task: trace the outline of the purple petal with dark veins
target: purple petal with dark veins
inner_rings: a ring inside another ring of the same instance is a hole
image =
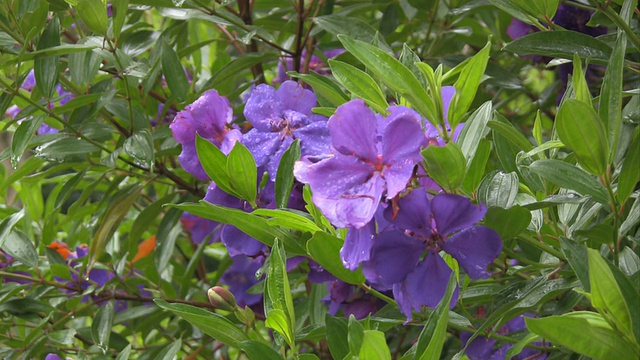
[[[282,104],[279,100],[276,90],[271,86],[264,84],[259,85],[252,91],[244,109],[244,114],[246,118],[253,126],[256,130],[263,132],[268,132],[273,130],[273,124],[282,120],[283,110]]]
[[[353,228],[349,229],[343,246],[340,252],[340,254],[344,267],[350,270],[355,271],[363,261],[369,260],[372,246],[374,241],[373,238],[375,234],[375,221],[372,220],[365,226],[359,229]]]
[[[488,278],[490,275],[486,269],[499,255],[502,249],[502,241],[500,237],[494,230],[484,226],[474,226],[469,228],[462,230],[440,244],[443,250],[448,253],[457,260],[459,264],[472,279]]]
[[[293,135],[295,139],[300,139],[301,153],[302,156],[306,156],[323,157],[331,155],[331,139],[326,121],[317,121],[298,129],[293,130]]]
[[[335,199],[346,193],[351,189],[365,183],[372,175],[374,168],[370,165],[363,162],[354,157],[337,154],[333,157],[318,162],[313,164],[304,160],[296,162],[294,168],[294,175],[301,183],[309,183],[314,194],[320,197]]]
[[[226,247],[230,256],[244,255],[249,256],[256,256],[262,254],[265,249],[265,245],[257,240],[256,240],[243,232],[236,227],[231,225],[224,225],[221,231],[221,241]]]
[[[315,94],[311,90],[305,89],[299,84],[297,82],[288,80],[290,81],[284,81],[278,90],[277,95],[282,105],[282,109],[293,110],[306,115],[311,114],[311,109],[316,106],[317,102]]]
[[[442,258],[436,253],[429,252],[425,257],[406,278],[403,282],[394,285],[393,290],[394,295],[401,309],[410,321],[412,309],[420,311],[421,306],[436,307],[444,296],[447,284],[452,272],[452,271]],[[458,289],[457,286],[450,302],[450,309],[454,306],[457,301],[458,295]]]
[[[254,128],[245,134],[242,139],[242,142],[253,155],[258,167],[266,165],[271,157],[274,155],[281,145],[282,141],[279,133],[275,132],[261,132],[257,129]]]
[[[335,149],[342,154],[347,155],[353,155],[358,157],[365,161],[376,163],[378,154],[376,147],[376,129],[377,121],[374,113],[365,105],[364,101],[360,99],[356,99],[348,102],[337,108],[334,114],[328,121],[328,125],[331,136],[332,143]]]
[[[421,256],[426,246],[420,240],[406,236],[401,231],[395,230],[388,230],[377,235],[374,240],[370,255],[370,259],[362,264],[363,273],[370,282],[387,287],[404,280],[411,271],[413,271]]]
[[[375,172],[372,177],[365,183],[352,187],[345,193],[335,198],[326,198],[313,193],[313,202],[336,227],[349,227],[360,228],[366,225],[373,217],[380,202],[383,190],[384,180]]]
[[[294,142],[293,138],[289,137],[285,137],[283,141],[279,145],[279,146],[268,161],[266,169],[269,173],[270,180],[275,182],[277,171],[282,157],[284,153],[290,146]]]
[[[429,202],[426,196],[426,190],[423,188],[418,188],[413,190],[408,194],[400,199],[398,203],[399,210],[395,219],[392,223],[397,228],[403,230],[410,230],[425,237],[429,237],[431,233],[430,207]],[[385,218],[391,221],[393,213],[393,207],[388,207],[385,211]]]
[[[437,229],[441,235],[446,236],[454,233],[459,230],[470,227],[482,219],[487,211],[485,205],[475,205],[471,203],[470,199],[463,196],[451,194],[439,194],[432,199],[431,204],[431,210],[435,220]]]

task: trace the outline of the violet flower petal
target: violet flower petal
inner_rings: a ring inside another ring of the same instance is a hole
[[[283,109],[293,110],[306,115],[311,114],[311,109],[316,106],[317,101],[315,95],[311,90],[305,89],[295,81],[284,81],[277,91],[277,95],[281,103]]]
[[[377,121],[374,113],[365,105],[364,101],[360,99],[356,99],[348,102],[338,107],[333,115],[328,122],[328,127],[331,134],[332,143],[335,149],[342,154],[355,156],[365,161],[373,163],[377,162],[378,153],[376,147],[376,125]]]
[[[252,124],[254,128],[261,132],[268,132],[273,130],[273,125],[281,120],[283,108],[276,91],[273,87],[265,84],[260,84],[251,93],[244,109],[244,114],[247,119]]]
[[[401,309],[409,320],[411,317],[411,309],[420,311],[421,306],[436,307],[444,296],[447,284],[452,272],[452,271],[442,258],[436,253],[429,252],[425,257],[406,278],[403,282],[394,285],[393,290],[394,295]],[[458,289],[457,286],[450,302],[450,309],[454,306],[457,301],[458,295]]]
[[[245,134],[242,140],[243,145],[251,152],[254,157],[257,168],[266,165],[270,158],[279,148],[282,142],[280,135],[274,132],[261,132],[254,128]]]
[[[395,230],[388,230],[376,236],[371,251],[369,261],[363,262],[363,272],[366,278],[373,283],[378,284],[384,287],[389,287],[394,284],[403,281],[414,269],[420,258],[424,249],[424,245],[420,240],[406,236],[402,232]]]
[[[457,260],[460,265],[472,279],[488,278],[490,275],[486,269],[499,255],[502,249],[502,241],[499,235],[493,229],[483,226],[473,226],[462,230],[440,244],[443,250],[448,253]]]
[[[410,230],[425,237],[431,236],[430,206],[426,196],[426,189],[422,188],[418,188],[413,190],[408,194],[399,200],[399,210],[394,221],[392,221],[393,225],[399,229]],[[392,207],[388,207],[385,211],[385,217],[391,221],[393,211]]]
[[[439,194],[432,199],[431,204],[431,210],[435,220],[437,229],[441,235],[446,236],[451,234],[459,230],[470,227],[482,219],[487,211],[485,205],[475,205],[471,203],[470,199],[463,196],[450,194]]]
[[[365,226],[359,229],[353,228],[348,231],[344,244],[340,251],[340,254],[344,267],[350,270],[355,271],[362,262],[370,259],[370,253],[374,242],[373,239],[375,232],[375,221],[372,220]]]

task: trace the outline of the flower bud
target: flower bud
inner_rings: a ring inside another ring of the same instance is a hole
[[[218,286],[214,286],[208,290],[208,297],[210,302],[215,308],[228,311],[233,311],[236,307],[236,301],[234,295],[228,290],[222,287]]]

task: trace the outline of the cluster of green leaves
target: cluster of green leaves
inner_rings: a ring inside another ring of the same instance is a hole
[[[637,304],[640,293],[640,192],[640,149],[638,71],[637,1],[589,1],[593,24],[608,25],[611,34],[597,38],[556,27],[551,20],[559,6],[558,0],[524,1],[312,1],[292,3],[284,0],[219,2],[112,0],[109,14],[103,0],[0,0],[0,115],[14,104],[21,109],[16,118],[2,117],[0,189],[0,278],[0,355],[9,358],[38,358],[53,352],[79,358],[251,358],[418,359],[463,358],[460,332],[497,339],[500,345],[513,344],[507,356],[516,356],[526,347],[544,339],[549,358],[637,358],[640,353],[640,315]],[[326,62],[327,76],[296,65],[288,74],[312,87],[320,105],[313,111],[329,116],[349,99],[360,98],[380,114],[393,102],[412,107],[436,127],[466,123],[455,142],[443,131],[446,146],[425,148],[422,167],[447,192],[463,194],[489,207],[483,223],[495,229],[504,239],[504,251],[492,266],[493,278],[470,283],[451,258],[446,259],[456,271],[439,306],[419,313],[407,325],[394,300],[368,286],[361,271],[345,270],[339,255],[346,232],[334,228],[312,203],[309,187],[304,189],[307,213],[286,208],[294,182],[292,170],[301,148],[296,141],[283,156],[275,182],[276,209],[258,209],[256,185],[259,176],[251,153],[240,143],[227,155],[198,135],[195,144],[204,169],[220,189],[250,204],[251,212],[200,202],[208,184],[196,181],[176,164],[179,148],[164,120],[213,87],[230,99],[243,126],[241,94],[253,84],[277,79],[276,63],[283,54],[305,64],[304,47],[322,58],[322,49],[344,48],[346,52]],[[232,261],[221,244],[193,244],[179,222],[182,211],[236,227],[271,248],[262,272],[266,278],[248,291],[264,294],[264,317],[250,309],[214,310],[206,301],[206,288],[217,284]],[[305,269],[288,272],[285,261],[295,255],[312,259],[337,278],[388,304],[364,320],[327,315],[325,285],[307,282]],[[553,103],[560,81],[553,81],[553,71],[530,65],[532,60],[514,55],[541,55],[573,62],[574,69],[558,107]],[[71,265],[48,245],[63,240],[72,248],[88,244],[89,254]],[[544,30],[510,42],[505,30],[513,17]],[[498,335],[499,326],[524,312],[536,313],[523,332]],[[115,276],[105,284],[72,285],[92,270],[106,270]],[[591,84],[585,75],[588,64],[607,65],[602,84]],[[445,119],[440,88],[452,84],[457,91]],[[37,86],[30,92],[19,87],[33,68]],[[447,308],[456,282],[461,296],[454,310]],[[156,236],[151,256],[142,256],[144,241]],[[57,134],[35,135],[43,123],[60,130]],[[75,96],[62,106],[58,84]]]

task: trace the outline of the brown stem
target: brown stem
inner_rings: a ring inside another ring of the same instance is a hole
[[[240,16],[243,21],[245,25],[252,26],[252,5],[250,0],[239,0],[238,4]],[[264,71],[261,63],[257,63],[251,67],[251,70],[256,84],[261,84],[265,83]],[[251,39],[250,43],[247,46],[247,52],[252,53],[258,53],[258,48],[256,39]]]

